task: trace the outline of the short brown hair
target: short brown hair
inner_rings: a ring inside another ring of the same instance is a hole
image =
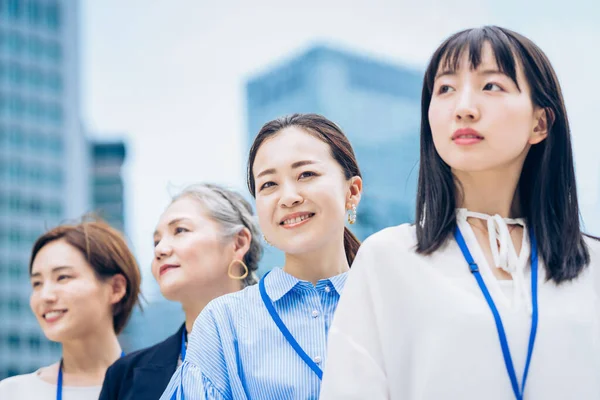
[[[135,305],[139,303],[141,276],[138,264],[121,233],[102,220],[95,219],[70,225],[66,224],[55,227],[38,238],[32,249],[28,272],[31,274],[34,260],[39,251],[49,243],[59,240],[63,240],[76,249],[80,251],[94,271],[99,280],[104,280],[121,273],[127,281],[126,292],[120,302],[113,306],[113,326],[116,334],[120,334],[127,322]]]

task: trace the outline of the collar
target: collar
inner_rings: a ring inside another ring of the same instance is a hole
[[[301,280],[287,273],[281,268],[277,267],[272,269],[268,276],[265,279],[265,288],[267,293],[273,302],[276,302],[296,287],[311,287],[314,285],[310,282]],[[316,290],[323,290],[327,286],[332,287],[337,293],[341,295],[349,272],[344,272],[344,273],[328,278],[317,281]]]

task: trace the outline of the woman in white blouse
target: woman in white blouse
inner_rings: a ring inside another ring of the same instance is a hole
[[[533,42],[518,34],[495,26],[462,31],[448,38],[435,52],[425,74],[422,105],[421,152],[416,224],[389,228],[366,239],[355,260],[329,335],[329,351],[321,395],[322,400],[341,399],[599,399],[600,391],[600,242],[581,234],[569,126],[559,84],[548,58]]]
[[[107,368],[123,354],[117,336],[124,328],[138,299],[141,279],[138,265],[122,234],[101,221],[86,221],[73,225],[61,225],[43,234],[33,246],[29,268],[32,291],[30,299],[30,306],[47,338],[62,345],[62,356],[60,361],[31,373],[8,378],[0,382],[0,399],[71,400],[97,400]]]

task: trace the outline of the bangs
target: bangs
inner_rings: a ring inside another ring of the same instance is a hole
[[[468,51],[469,66],[471,70],[475,70],[481,65],[483,48],[485,43],[489,43],[499,71],[510,77],[520,90],[517,80],[515,54],[516,46],[504,32],[496,27],[491,27],[487,26],[482,28],[477,28],[464,31],[458,33],[449,38],[440,48],[437,54],[433,57],[428,74],[434,78],[439,70],[446,72],[456,72],[460,67],[460,62],[465,51]]]

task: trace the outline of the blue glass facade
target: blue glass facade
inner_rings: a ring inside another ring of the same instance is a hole
[[[28,266],[31,247],[38,236],[48,228],[89,211],[87,148],[80,126],[78,62],[78,0],[0,0],[0,378],[33,371],[41,366],[55,362],[60,355],[60,346],[47,340],[41,331],[29,307],[30,288]]]
[[[352,143],[363,175],[364,183],[364,195],[358,210],[357,223],[350,228],[361,239],[385,227],[413,220],[418,170],[420,110],[420,98],[422,75],[420,71],[376,60],[369,57],[321,46],[316,46],[288,61],[250,80],[246,87],[247,102],[248,136],[247,150],[264,123],[279,116],[294,113],[320,113],[340,125]],[[261,266],[261,273],[283,262],[283,256],[277,249],[267,248]]]

